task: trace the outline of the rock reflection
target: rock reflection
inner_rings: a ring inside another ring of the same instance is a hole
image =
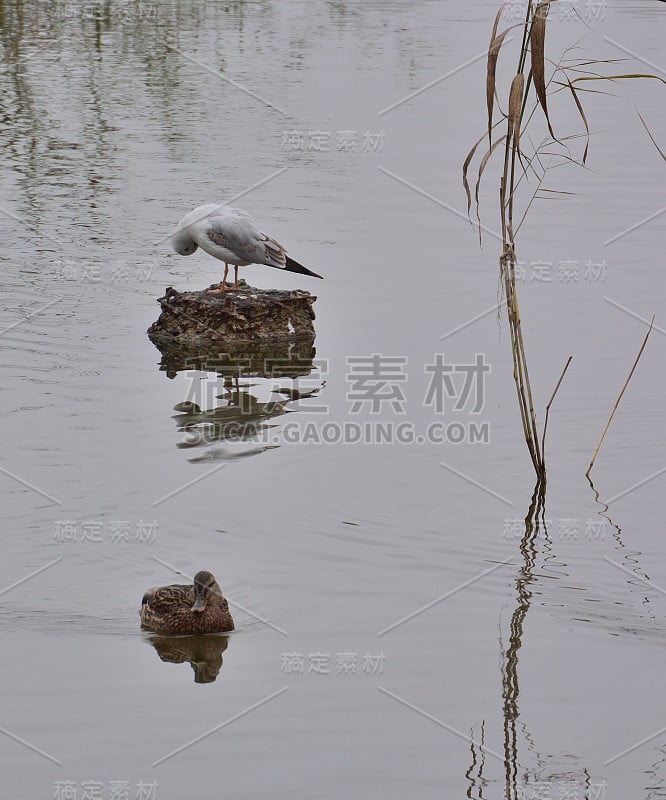
[[[176,637],[152,636],[147,639],[155,649],[162,662],[179,664],[189,662],[194,672],[194,683],[210,683],[215,681],[220,672],[223,662],[223,654],[228,645],[229,637],[217,635],[207,635],[203,636],[180,636]]]
[[[316,352],[313,338],[306,338],[291,340],[263,341],[250,344],[226,345],[223,352],[219,345],[203,346],[165,340],[148,335],[161,354],[160,370],[166,372],[168,378],[175,378],[179,372],[199,370],[214,372],[225,378],[250,377],[277,378],[289,378],[294,379],[309,375],[313,368]]]

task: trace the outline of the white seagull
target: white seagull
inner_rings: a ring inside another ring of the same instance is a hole
[[[213,293],[222,293],[229,290],[226,281],[230,263],[235,267],[234,289],[238,289],[238,267],[253,264],[261,264],[318,278],[322,277],[308,269],[288,256],[284,247],[278,242],[261,231],[247,213],[239,209],[224,205],[206,204],[198,207],[183,217],[171,238],[172,247],[180,255],[191,255],[199,248],[225,263],[224,276],[218,289],[209,290]]]

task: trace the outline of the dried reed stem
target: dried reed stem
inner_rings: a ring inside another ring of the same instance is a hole
[[[545,440],[550,408],[554,400],[556,394],[572,360],[573,356],[569,356],[549,401],[546,407],[541,450],[543,456],[545,461]]]
[[[515,275],[516,263],[516,236],[535,198],[550,190],[542,187],[543,180],[551,165],[542,163],[540,157],[549,145],[558,145],[563,151],[564,162],[585,164],[588,152],[590,129],[579,95],[581,82],[586,81],[651,78],[666,83],[661,76],[639,73],[604,75],[589,73],[580,76],[581,68],[592,63],[609,63],[613,62],[582,61],[572,64],[564,60],[556,64],[552,76],[546,80],[545,40],[551,0],[528,0],[524,22],[499,30],[501,18],[509,3],[505,0],[497,11],[492,28],[487,54],[486,85],[487,122],[486,131],[473,146],[463,164],[463,186],[466,192],[469,214],[472,200],[467,176],[471,163],[480,144],[487,136],[488,146],[480,161],[475,190],[479,237],[481,233],[479,194],[482,176],[497,147],[504,143],[504,159],[499,181],[500,218],[503,245],[500,260],[500,284],[505,295],[511,339],[513,370],[525,440],[539,481],[545,486],[545,438],[550,407],[572,359],[568,359],[546,408],[543,430],[540,438],[535,410],[523,337]],[[570,137],[556,138],[548,111],[547,96],[551,83],[570,93],[585,129],[585,146],[581,162],[572,157],[566,142]],[[507,113],[502,111],[497,90],[497,61],[508,34],[514,27],[523,27],[517,69],[510,86]],[[537,147],[530,158],[521,149],[521,139],[539,108],[541,110],[551,138]],[[536,175],[538,184],[516,228],[514,224],[514,203],[517,189],[530,170]],[[592,459],[589,472],[625,388],[625,383]],[[496,126],[506,124],[506,133],[493,141],[493,132]],[[660,154],[664,157],[642,116],[641,121]],[[496,105],[501,119],[495,121]],[[568,72],[578,73],[570,79]]]
[[[654,320],[653,315],[649,328],[628,376],[617,398],[613,407],[609,418],[594,452],[589,466],[586,473],[588,477],[609,427],[623,395],[632,377],[641,356],[646,345],[652,329]]]

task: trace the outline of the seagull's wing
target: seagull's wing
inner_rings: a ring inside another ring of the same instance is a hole
[[[256,263],[286,269],[286,252],[284,247],[278,242],[260,231],[248,214],[236,209],[230,209],[206,219],[206,234],[211,242],[232,252],[240,259],[249,263]]]
[[[232,257],[226,259],[231,263],[262,264],[284,270],[319,278],[321,277],[288,256],[283,245],[260,230],[246,212],[229,207],[220,207],[219,212],[206,218],[205,225],[205,235],[209,241],[230,253]],[[222,259],[219,252],[213,254]]]

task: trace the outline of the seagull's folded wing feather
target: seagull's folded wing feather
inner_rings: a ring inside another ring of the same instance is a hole
[[[241,213],[229,213],[223,215],[212,217],[207,220],[207,236],[214,243],[232,252],[241,259],[250,263],[264,264],[285,269],[285,250],[282,245],[259,230],[248,215]]]
[[[264,252],[264,264],[279,268],[284,269],[286,265],[286,249],[278,242],[265,234],[261,233],[261,242]]]

